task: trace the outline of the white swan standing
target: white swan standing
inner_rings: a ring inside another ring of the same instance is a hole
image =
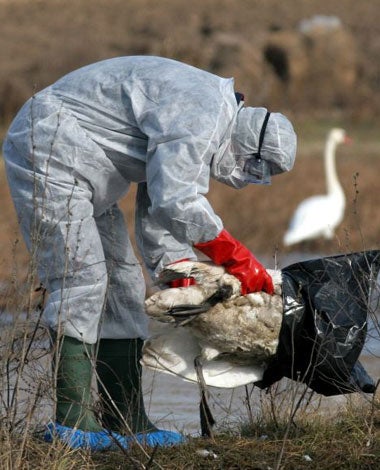
[[[297,208],[290,222],[289,227],[284,236],[283,241],[285,246],[293,245],[302,241],[323,237],[327,239],[333,238],[335,229],[343,219],[345,208],[345,195],[337,175],[335,160],[336,147],[340,144],[352,141],[346,134],[345,130],[338,128],[333,128],[328,135],[325,148],[324,159],[327,193],[324,195],[313,196],[304,200]]]

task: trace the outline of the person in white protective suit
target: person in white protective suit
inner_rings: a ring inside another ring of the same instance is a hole
[[[38,276],[49,294],[43,315],[61,349],[57,365],[56,420],[48,428],[46,440],[56,436],[72,447],[109,448],[116,439],[126,448],[133,440],[131,433],[141,442],[150,445],[170,445],[183,442],[182,434],[156,429],[145,414],[141,389],[141,347],[148,334],[148,318],[144,312],[145,284],[140,264],[133,251],[123,216],[117,204],[134,182],[138,184],[136,203],[136,242],[147,269],[154,280],[164,266],[182,259],[196,259],[195,247],[241,280],[243,294],[261,290],[273,293],[271,277],[248,249],[228,233],[206,198],[210,177],[238,189],[250,183],[268,184],[272,175],[291,170],[294,163],[297,137],[289,120],[280,113],[270,113],[264,108],[245,107],[235,92],[233,79],[226,79],[174,60],[150,56],[129,56],[109,59],[86,66],[70,73],[29,99],[20,110],[9,128],[3,147],[7,176],[23,236],[38,268]],[[94,411],[90,387],[93,374],[93,357],[97,357],[96,374],[103,407],[100,419]],[[183,280],[175,285],[185,285],[191,281]]]

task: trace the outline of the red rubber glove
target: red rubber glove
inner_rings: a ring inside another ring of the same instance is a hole
[[[196,283],[195,279],[193,277],[190,277],[186,278],[182,278],[176,279],[167,283],[170,288],[183,287],[187,287],[193,285],[197,284]],[[170,264],[180,263],[179,262],[190,260],[187,258],[185,259],[181,259]]]
[[[223,229],[219,236],[212,240],[207,242],[195,244],[195,247],[210,258],[214,263],[224,266],[227,272],[233,275],[241,281],[241,290],[243,295],[253,292],[264,291],[269,294],[273,294],[274,290],[273,282],[271,277],[264,268],[247,248],[237,240],[232,237],[227,231]]]

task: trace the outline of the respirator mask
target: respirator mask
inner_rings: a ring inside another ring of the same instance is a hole
[[[238,178],[247,184],[271,184],[271,164],[262,158],[261,153],[263,143],[268,121],[271,113],[267,111],[260,132],[257,152],[247,157],[246,155],[242,156],[237,155],[236,160],[236,168],[233,170]]]
[[[270,113],[264,108],[240,107],[219,149],[215,154],[211,163],[211,175],[217,180],[232,187],[239,189],[251,184],[267,185],[271,183],[271,176],[288,171],[293,167],[296,153],[297,141],[296,135],[290,121],[280,113]]]

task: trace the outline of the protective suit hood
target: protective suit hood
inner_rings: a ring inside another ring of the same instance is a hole
[[[211,174],[217,180],[238,189],[243,187],[250,183],[267,184],[271,183],[271,176],[291,170],[294,164],[297,145],[297,138],[292,125],[288,119],[280,113],[269,113],[266,108],[257,108],[240,106],[223,142],[218,151],[214,156],[211,167]]]

